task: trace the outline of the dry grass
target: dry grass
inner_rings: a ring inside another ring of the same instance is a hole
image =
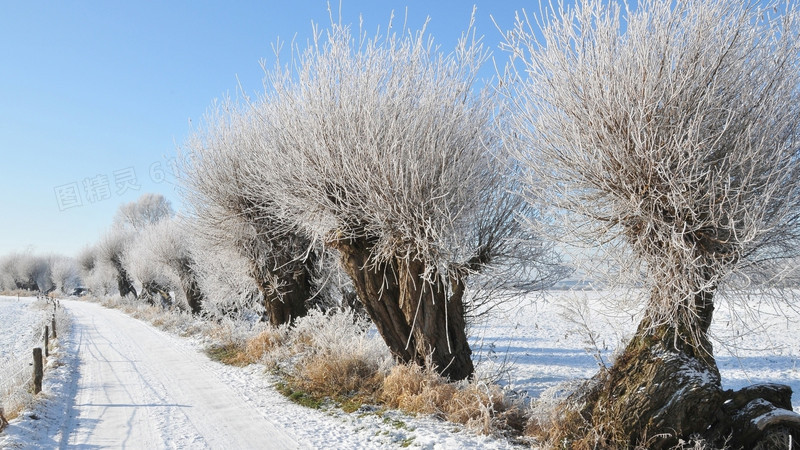
[[[244,351],[244,357],[252,363],[259,362],[263,360],[266,354],[283,345],[287,339],[286,329],[280,328],[270,328],[262,331],[247,342]]]
[[[334,311],[327,313],[313,311],[307,316],[297,320],[294,327],[278,329],[278,338],[266,338],[271,343],[278,341],[263,355],[262,362],[285,379],[285,389],[281,390],[292,399],[318,404],[325,399],[331,399],[348,411],[355,410],[364,403],[375,403],[383,379],[392,361],[384,343],[369,332],[369,322],[350,311]]]
[[[465,424],[471,430],[485,434],[494,434],[498,432],[514,435],[521,433],[525,426],[527,421],[526,411],[521,401],[505,392],[499,385],[477,380],[464,385],[458,390],[449,404],[447,419],[453,422]]]
[[[86,299],[100,304],[108,308],[118,309],[127,314],[138,319],[145,321],[162,330],[183,336],[191,336],[204,332],[206,325],[202,320],[178,308],[164,308],[160,306],[150,305],[142,301],[128,297],[117,296],[95,297],[87,297]]]
[[[296,375],[292,376],[290,380],[292,385],[316,397],[330,397],[336,399],[349,399],[356,397],[363,399],[375,399],[375,393],[379,391],[383,376],[374,363],[354,356],[337,359],[333,359],[318,355],[303,359],[298,365]]]
[[[454,383],[442,377],[432,370],[415,365],[399,365],[394,367],[384,381],[379,400],[385,405],[415,414],[435,415],[452,422],[462,424],[473,431],[484,434],[503,434],[520,435],[527,421],[525,410],[520,402],[513,398],[498,385],[481,380]]]
[[[394,367],[384,381],[380,398],[383,403],[390,407],[417,414],[436,415],[444,418],[446,412],[444,406],[455,393],[456,389],[455,385],[448,382],[430,369],[425,369],[417,365],[399,365]]]
[[[284,379],[279,390],[296,402],[316,408],[327,400],[335,402],[346,411],[354,411],[366,403],[397,409],[413,414],[431,415],[464,425],[477,433],[519,435],[524,427],[527,419],[522,403],[514,399],[498,385],[485,381],[451,382],[434,371],[417,365],[395,365],[384,344],[377,335],[370,331],[368,322],[349,311],[325,313],[314,311],[308,316],[297,321],[294,328],[272,329],[266,330],[247,343],[247,347],[254,347],[257,351],[249,351],[253,360],[259,359]],[[243,356],[233,352],[228,357],[233,364]]]
[[[209,347],[206,352],[211,358],[216,360],[225,364],[242,367],[263,361],[266,355],[284,341],[286,335],[279,329],[270,328],[262,331],[250,339],[235,339],[229,334],[223,339],[216,338],[222,343],[215,344]],[[220,332],[211,333],[219,336]]]

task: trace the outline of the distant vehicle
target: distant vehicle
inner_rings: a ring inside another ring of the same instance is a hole
[[[84,287],[76,287],[71,294],[73,296],[83,296],[88,294],[88,289]]]

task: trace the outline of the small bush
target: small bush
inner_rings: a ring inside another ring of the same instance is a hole
[[[456,423],[462,424],[474,431],[485,434],[491,434],[509,432],[519,435],[528,420],[520,403],[514,399],[498,385],[481,380],[465,381],[454,383],[440,376],[434,370],[416,365],[401,365],[393,368],[384,381],[380,398],[387,406],[418,414],[432,414]]]
[[[383,374],[375,363],[356,356],[332,359],[323,355],[317,354],[306,359],[299,365],[297,375],[292,377],[293,384],[316,396],[328,396],[336,399],[358,397],[366,399],[373,399],[375,394],[380,388],[383,378]]]
[[[456,391],[454,396],[448,403],[447,419],[453,422],[462,423],[472,430],[484,434],[492,434],[498,432],[510,432],[517,434],[523,431],[527,422],[527,418],[524,410],[516,399],[509,395],[498,385],[480,380],[476,380],[462,386]]]
[[[339,403],[346,410],[355,410],[364,403],[375,403],[384,377],[392,360],[384,343],[370,330],[368,321],[351,310],[334,310],[327,313],[315,310],[305,317],[298,319],[294,328],[281,327],[283,334],[279,333],[277,338],[282,344],[266,354],[264,359],[267,364],[284,375],[290,387],[318,400],[329,398]]]
[[[248,339],[240,338],[236,339],[229,333],[222,339],[219,338],[220,334],[225,334],[225,331],[220,332],[218,327],[215,333],[217,339],[224,342],[215,344],[207,348],[206,352],[211,359],[230,365],[242,367],[262,361],[265,355],[278,346],[281,345],[285,338],[285,333],[278,329],[272,328],[262,331],[253,337]]]
[[[417,365],[399,365],[394,367],[385,380],[380,397],[382,402],[391,407],[418,414],[430,414],[444,417],[446,412],[444,406],[455,393],[456,389],[454,384],[450,383],[435,372]]]
[[[244,350],[245,356],[251,363],[262,361],[266,354],[283,345],[287,339],[287,327],[269,328],[262,331],[254,337],[248,340]]]

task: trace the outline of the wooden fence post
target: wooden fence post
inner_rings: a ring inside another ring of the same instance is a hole
[[[44,351],[45,357],[49,357],[49,328],[46,324],[45,326],[44,333]]]
[[[1,431],[6,428],[7,425],[8,427],[8,422],[4,415],[4,410],[2,406],[0,406],[0,431]]]
[[[51,328],[52,338],[55,339],[57,338],[56,326],[55,313],[52,317],[51,322],[52,327]]]
[[[42,353],[42,349],[37,347],[33,349],[33,372],[34,394],[40,393],[42,389],[43,369]]]

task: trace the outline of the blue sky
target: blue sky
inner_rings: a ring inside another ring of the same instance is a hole
[[[170,164],[190,130],[190,121],[198,124],[213,99],[235,93],[239,82],[247,93],[259,91],[263,74],[259,61],[272,56],[271,46],[277,39],[307,41],[313,22],[329,24],[326,1],[297,0],[292,2],[112,1],[45,2],[33,1],[0,3],[0,205],[0,255],[19,250],[72,255],[96,240],[109,225],[119,204],[134,200],[144,192],[161,192],[180,210],[180,198],[172,182]],[[402,19],[408,10],[408,25],[415,30],[430,16],[429,32],[448,51],[468,23],[473,3],[468,1],[342,1],[342,21],[357,26],[361,14],[367,31],[386,26],[391,10]],[[516,10],[539,11],[538,1],[478,0],[477,30],[494,49],[501,38],[490,17],[510,28]],[[495,49],[495,56],[504,61],[505,56]],[[340,3],[331,2],[337,15]]]

